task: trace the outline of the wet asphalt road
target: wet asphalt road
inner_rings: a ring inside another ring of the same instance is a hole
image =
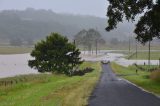
[[[102,65],[103,72],[102,73],[100,80],[92,94],[92,95],[89,100],[89,106],[160,106],[160,98],[157,97],[149,93],[145,92],[129,83],[124,80],[119,80],[119,79],[112,71],[109,64],[108,66],[106,63],[106,65]]]

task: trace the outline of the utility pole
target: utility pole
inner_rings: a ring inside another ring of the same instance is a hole
[[[160,67],[160,57],[159,59],[159,69]]]
[[[97,55],[98,51],[97,53],[98,47],[98,43],[96,38],[96,57]],[[98,28],[96,26],[96,30],[98,33]],[[96,34],[97,34],[97,33],[96,32]]]
[[[137,44],[137,39],[136,41],[136,61],[138,56]]]
[[[150,58],[151,54],[151,51],[150,53],[151,47],[151,41],[149,39],[149,46],[148,44],[149,48],[148,55],[148,60],[149,70],[150,68],[150,62],[151,56]]]
[[[131,44],[130,38],[129,36],[129,52],[130,54],[131,45],[130,42]]]
[[[97,55],[98,45],[97,38],[96,41],[96,57]]]
[[[75,46],[76,44],[76,40],[75,39],[73,43],[74,43]]]

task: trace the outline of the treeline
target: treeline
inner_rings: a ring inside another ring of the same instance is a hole
[[[102,25],[105,21],[105,19],[94,17],[89,16],[71,15],[63,14],[59,14],[55,13],[50,10],[36,10],[32,8],[29,8],[23,11],[15,10],[5,10],[0,12],[0,39],[6,40],[6,41],[12,45],[18,45],[29,44],[40,39],[46,38],[45,37],[45,35],[47,35],[51,32],[56,32],[66,36],[70,39],[72,39],[74,35],[82,29],[84,28],[86,29],[98,27],[102,30],[100,32],[101,34],[105,33],[105,31],[103,27],[105,27],[106,26]]]
[[[30,42],[34,42],[40,39],[42,39],[51,32],[56,32],[66,36],[70,39],[73,39],[73,36],[82,29],[84,29],[97,28],[99,32],[103,37],[106,40],[110,40],[112,36],[113,37],[117,37],[122,39],[126,39],[122,36],[126,35],[123,33],[132,32],[128,29],[131,29],[130,25],[127,25],[127,29],[125,25],[115,31],[107,33],[105,30],[106,24],[106,19],[92,16],[73,15],[63,14],[54,13],[53,11],[49,10],[36,10],[32,8],[28,8],[25,10],[5,10],[0,12],[0,39],[3,39],[3,41],[6,41],[12,45],[13,45],[14,42],[15,45],[26,44],[30,44]],[[15,43],[15,41],[20,42],[19,44]]]

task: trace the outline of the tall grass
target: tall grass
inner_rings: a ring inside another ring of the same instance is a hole
[[[158,71],[153,71],[150,76],[151,79],[155,81],[160,82],[160,70],[156,70]]]

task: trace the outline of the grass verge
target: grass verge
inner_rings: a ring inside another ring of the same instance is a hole
[[[81,68],[90,67],[94,68],[95,70],[91,73],[89,73],[81,77],[79,76],[69,77],[62,75],[44,75],[46,74],[38,75],[34,75],[22,76],[13,78],[1,79],[2,80],[16,80],[20,82],[12,85],[13,86],[9,86],[3,87],[5,86],[0,86],[0,106],[83,106],[87,105],[88,102],[87,102],[90,95],[99,78],[101,68],[100,63],[96,62],[97,63],[90,62],[86,62],[81,65]],[[24,79],[26,80],[21,80]]]
[[[137,55],[137,59],[140,60],[147,60],[148,58],[148,52],[138,52]],[[151,60],[159,60],[160,58],[160,52],[158,51],[156,52],[151,52]],[[136,59],[136,54],[135,54],[129,59]]]
[[[29,47],[10,47],[6,46],[8,47],[5,46],[4,47],[0,47],[0,54],[16,54],[29,53],[31,52],[33,48]]]
[[[160,82],[157,82],[150,79],[150,74],[151,74],[150,72],[142,71],[139,70],[137,75],[136,73],[136,67],[134,66],[125,67],[115,64],[117,63],[112,63],[111,65],[113,70],[116,74],[120,75],[125,79],[126,79],[135,84],[145,89],[146,90],[147,90],[154,93],[154,94],[159,95],[160,95]]]

